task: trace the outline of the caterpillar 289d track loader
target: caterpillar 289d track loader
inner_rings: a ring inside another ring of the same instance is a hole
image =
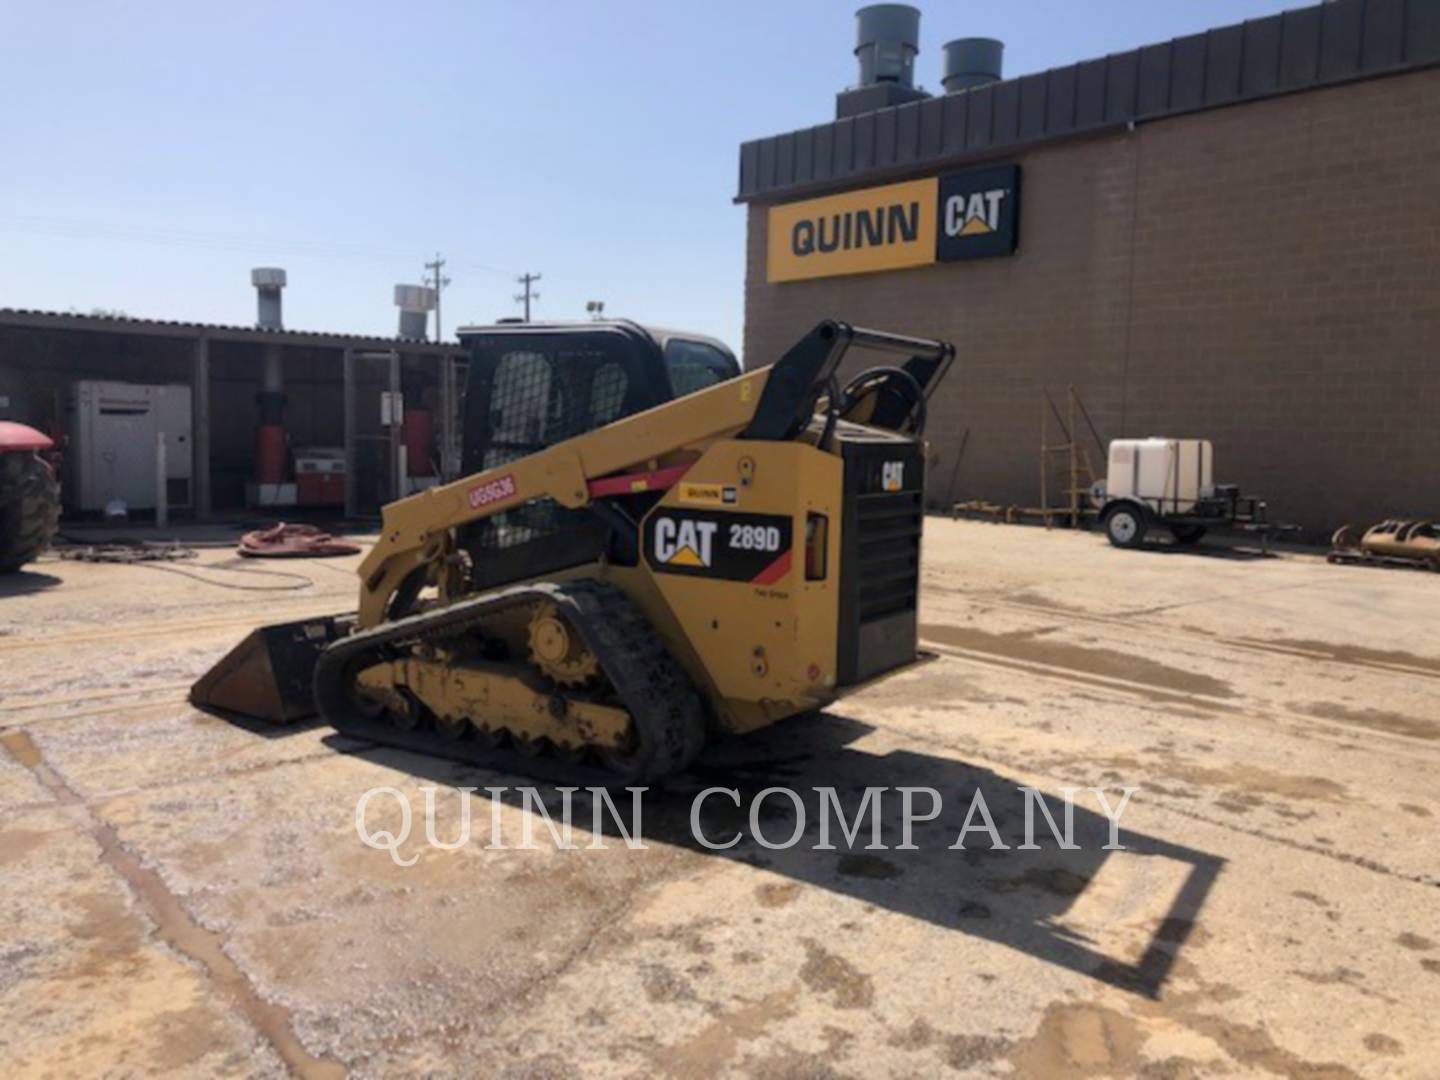
[[[545,777],[600,784],[654,781],[686,767],[712,733],[746,732],[823,706],[867,681],[916,663],[926,399],[954,361],[952,345],[827,322],[819,324],[772,366],[728,378],[719,354],[694,356],[713,368],[693,392],[660,369],[656,337],[629,324],[489,327],[461,334],[472,355],[465,410],[465,478],[386,506],[379,538],[361,566],[358,612],[260,629],[194,686],[192,701],[205,707],[286,722],[315,711],[341,732],[373,741]],[[903,367],[873,367],[840,386],[836,370],[852,346],[907,355]]]

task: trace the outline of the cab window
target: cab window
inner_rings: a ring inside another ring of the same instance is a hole
[[[665,344],[664,357],[674,397],[684,396],[738,375],[738,366],[733,358],[711,344],[691,340],[672,338]]]

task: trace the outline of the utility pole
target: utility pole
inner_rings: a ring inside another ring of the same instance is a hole
[[[542,275],[538,273],[527,273],[515,279],[524,287],[523,293],[515,295],[514,300],[524,304],[524,321],[527,323],[531,321],[531,300],[539,298],[540,294],[532,289],[533,283],[541,279]]]
[[[449,285],[452,280],[448,277],[442,276],[441,272],[446,262],[437,251],[435,261],[425,263],[424,268],[428,272],[424,279],[426,285],[432,287],[435,292],[435,339],[437,343],[443,342],[441,316],[441,295],[443,288]]]

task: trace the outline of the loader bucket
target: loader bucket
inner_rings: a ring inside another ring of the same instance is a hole
[[[282,724],[290,723],[315,714],[311,679],[320,653],[343,633],[336,616],[322,616],[300,621],[266,626],[253,631],[193,685],[189,699],[197,708]]]

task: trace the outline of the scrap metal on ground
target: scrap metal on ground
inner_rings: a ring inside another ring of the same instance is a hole
[[[1389,519],[1362,532],[1357,526],[1346,524],[1332,535],[1332,548],[1327,560],[1332,563],[1357,563],[1381,565],[1402,565],[1424,567],[1440,572],[1440,528],[1435,522],[1421,519]]]
[[[174,542],[132,541],[112,541],[98,544],[66,545],[57,548],[56,554],[62,559],[70,561],[101,563],[127,563],[180,561],[194,559],[198,553],[194,548]]]

